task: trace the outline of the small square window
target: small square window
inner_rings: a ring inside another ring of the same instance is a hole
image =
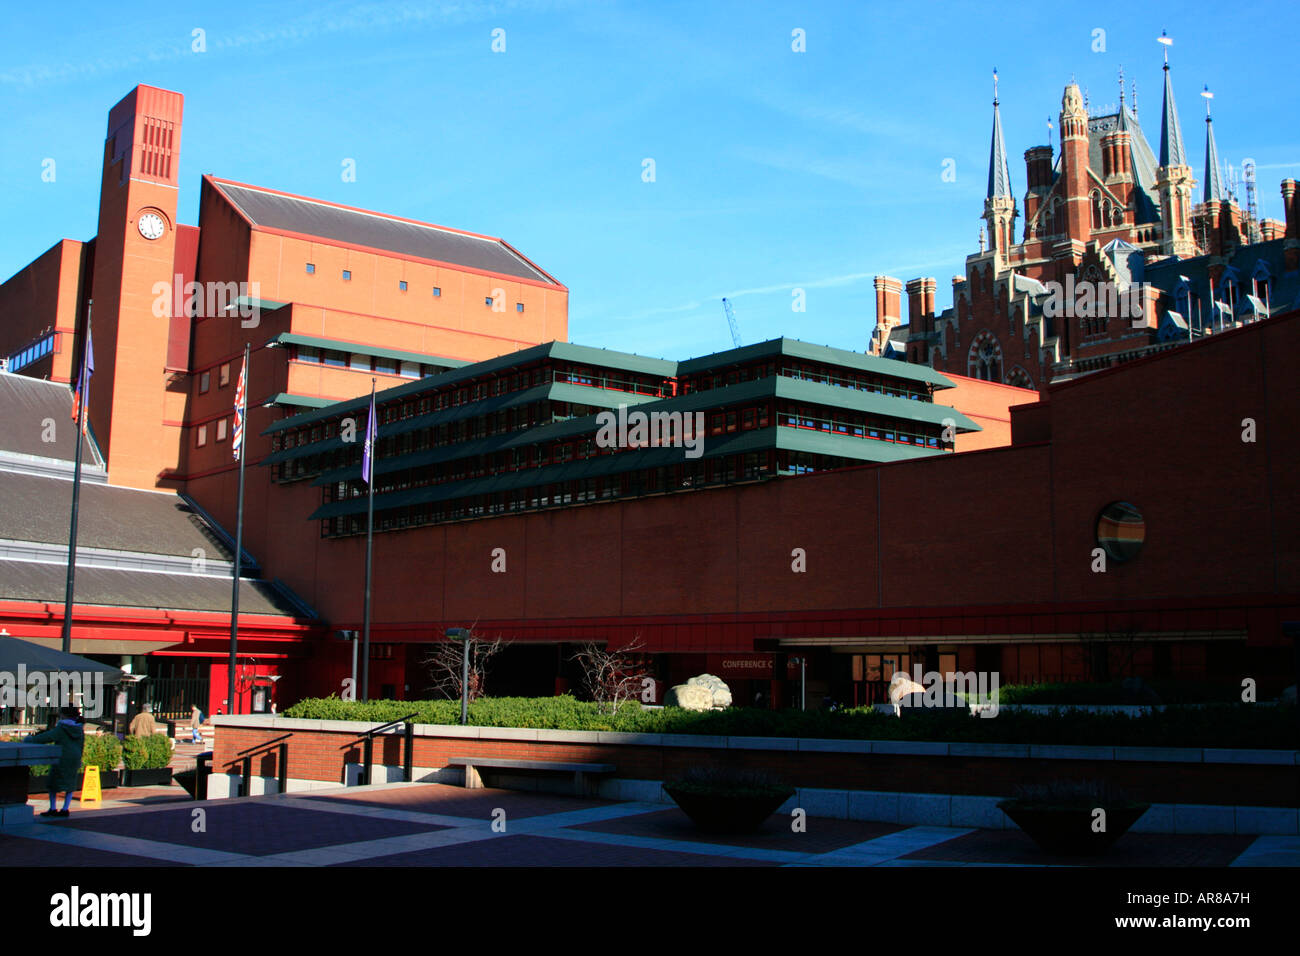
[[[524,312],[524,304],[521,302],[516,304],[516,311],[520,313]]]
[[[407,291],[408,287],[407,281],[403,280],[399,280],[399,287],[400,291]]]
[[[485,305],[490,306],[493,304],[493,299],[490,295],[485,298]]]
[[[230,363],[225,363],[220,366],[219,375],[219,386],[224,387],[229,385],[230,373]]]
[[[202,447],[206,445],[207,441],[207,425],[198,425],[196,443],[197,447]]]
[[[199,391],[201,394],[209,391],[210,387],[210,372],[206,371],[200,374]]]
[[[227,419],[223,418],[217,421],[216,426],[216,441],[221,442],[227,438]]]
[[[350,270],[343,270],[342,275],[343,280],[350,281],[352,275]]]
[[[437,297],[441,297],[441,287],[433,287],[433,296]]]
[[[316,269],[315,264],[313,263],[306,263],[305,270],[307,274],[314,274]]]

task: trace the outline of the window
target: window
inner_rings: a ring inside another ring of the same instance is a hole
[[[1098,519],[1096,529],[1096,540],[1110,558],[1117,562],[1126,562],[1136,557],[1143,544],[1145,536],[1145,522],[1139,510],[1132,504],[1120,501],[1109,504],[1102,511]]]
[[[485,305],[489,306],[493,306],[493,299],[490,295],[485,298]]]
[[[216,441],[221,442],[225,440],[227,436],[227,419],[223,418],[217,421],[216,426]]]
[[[314,263],[307,262],[305,266],[305,270],[307,274],[314,274],[316,268]]]
[[[434,287],[432,291],[433,296],[437,297],[441,297],[441,291],[440,287]]]
[[[524,303],[520,302],[516,304],[516,311],[520,313],[524,312]]]
[[[196,446],[201,447],[205,446],[207,442],[207,424],[199,425],[197,431]]]
[[[408,283],[404,280],[399,280],[399,291],[407,291],[408,287]]]
[[[368,371],[371,367],[371,360],[370,356],[357,353],[352,353],[350,356],[349,368],[356,370]]]
[[[209,391],[210,387],[210,372],[206,371],[200,374],[199,391],[201,394]]]
[[[348,357],[347,353],[333,350],[326,350],[322,354],[324,364],[328,366],[337,367],[345,367],[348,363]]]
[[[342,277],[344,281],[350,281],[352,276],[351,271],[349,270],[342,270]]]
[[[410,378],[417,378],[421,377],[421,367],[419,363],[403,361],[400,364],[399,374],[403,377]]]
[[[230,363],[225,363],[220,366],[219,375],[219,386],[224,387],[229,385],[230,375]]]
[[[393,375],[397,374],[397,360],[383,357],[376,357],[374,360],[374,370],[375,372]]]
[[[297,349],[295,356],[298,361],[315,364],[319,364],[321,360],[319,348],[302,346]]]

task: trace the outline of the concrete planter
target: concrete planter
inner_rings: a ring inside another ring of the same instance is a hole
[[[724,791],[706,792],[665,784],[663,789],[701,830],[714,833],[747,833],[755,831],[784,803],[796,794],[795,788],[772,788],[771,792],[737,794]]]
[[[1105,808],[1106,829],[1100,833],[1093,830],[1094,808],[1083,806],[1075,807],[1051,806],[1011,799],[1000,802],[997,806],[1046,852],[1064,855],[1097,855],[1103,853],[1124,835],[1150,808],[1150,804],[1122,804]]]

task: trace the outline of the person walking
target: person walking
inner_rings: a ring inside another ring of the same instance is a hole
[[[129,732],[130,736],[149,738],[157,731],[157,726],[153,716],[151,703],[144,703],[141,710],[131,722],[129,726]]]
[[[190,723],[192,743],[204,743],[201,731],[202,713],[197,705],[192,705],[192,710]]]
[[[81,762],[85,734],[77,709],[73,707],[63,707],[60,712],[61,718],[53,728],[29,737],[26,742],[56,744],[63,750],[60,759],[51,769],[49,780],[50,809],[40,816],[56,818],[70,816],[69,808],[73,792],[79,785]],[[62,810],[57,809],[57,795],[60,791],[65,793]]]

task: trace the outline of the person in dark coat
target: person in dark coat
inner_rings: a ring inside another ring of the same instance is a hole
[[[53,728],[28,738],[27,742],[56,744],[62,748],[62,754],[58,762],[52,766],[49,781],[50,810],[40,815],[47,817],[68,817],[72,794],[80,784],[81,762],[85,735],[76,707],[63,707],[60,712],[61,718]],[[57,792],[64,792],[64,800],[62,810],[57,809]]]

